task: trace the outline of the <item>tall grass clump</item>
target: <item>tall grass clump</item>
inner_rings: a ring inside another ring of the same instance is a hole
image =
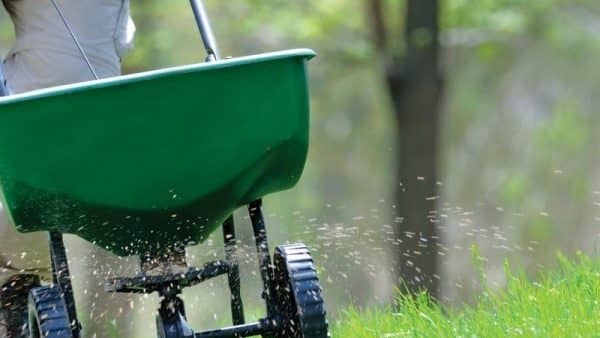
[[[425,293],[415,296],[400,295],[396,306],[376,309],[349,309],[334,328],[333,337],[522,337],[600,337],[600,260],[595,260],[580,254],[577,262],[570,261],[561,255],[558,256],[559,266],[555,271],[543,273],[539,281],[535,282],[528,279],[524,273],[514,274],[506,263],[507,287],[502,291],[494,292],[484,289],[476,305],[457,310],[445,308],[430,299]]]

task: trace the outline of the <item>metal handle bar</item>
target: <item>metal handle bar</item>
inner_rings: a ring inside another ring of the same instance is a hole
[[[204,6],[201,0],[190,0],[190,2],[198,28],[200,32],[203,43],[206,51],[208,55],[206,59],[207,62],[214,61],[218,60],[220,58],[216,41],[213,34],[208,16]]]

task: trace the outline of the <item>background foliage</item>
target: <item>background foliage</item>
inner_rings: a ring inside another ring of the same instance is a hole
[[[468,300],[481,285],[472,267],[468,247],[476,242],[482,250],[490,287],[503,287],[506,282],[501,263],[505,257],[522,263],[531,275],[552,262],[557,249],[569,255],[579,249],[596,258],[600,247],[600,155],[596,147],[600,136],[599,94],[600,77],[600,5],[597,1],[533,0],[446,0],[442,2],[442,40],[446,90],[442,128],[442,192],[438,202],[443,245],[438,250],[444,261],[440,269],[444,300],[457,305]],[[273,244],[303,239],[314,249],[333,321],[350,304],[389,303],[393,296],[389,254],[392,244],[392,209],[393,120],[377,54],[369,38],[369,27],[362,1],[342,0],[206,1],[223,56],[236,56],[296,47],[311,47],[320,54],[310,64],[312,101],[311,144],[308,164],[300,184],[293,190],[266,197],[265,206]],[[88,336],[148,332],[157,298],[103,296],[101,279],[110,273],[134,271],[134,259],[117,259],[72,237],[70,241],[81,313],[87,323]],[[128,73],[202,61],[204,55],[187,1],[148,1],[132,3],[138,34],[135,50],[124,61],[124,71]],[[230,321],[221,279],[186,292],[187,302],[194,326],[213,327]],[[243,294],[254,317],[262,314],[253,248],[248,247],[243,264]],[[192,262],[198,263],[222,252],[219,233],[212,241],[189,252]],[[398,27],[395,48],[402,49],[403,1],[390,1],[387,8]],[[13,33],[4,12],[0,18],[0,52],[7,53]],[[252,245],[249,226],[240,214],[243,245]]]

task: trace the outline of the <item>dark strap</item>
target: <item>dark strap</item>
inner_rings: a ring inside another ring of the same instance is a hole
[[[10,94],[10,90],[9,92],[8,88],[4,74],[3,64],[4,63],[0,61],[0,96],[9,96]]]

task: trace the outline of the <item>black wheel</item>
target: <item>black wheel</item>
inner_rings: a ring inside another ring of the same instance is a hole
[[[275,336],[279,338],[328,338],[328,324],[326,318],[326,312],[321,289],[312,257],[307,247],[303,244],[294,244],[292,245],[283,245],[276,248],[274,256],[274,278],[276,299],[279,313],[283,318],[283,327]]]
[[[30,338],[73,338],[67,308],[58,286],[43,286],[31,290],[29,294],[28,311]]]

